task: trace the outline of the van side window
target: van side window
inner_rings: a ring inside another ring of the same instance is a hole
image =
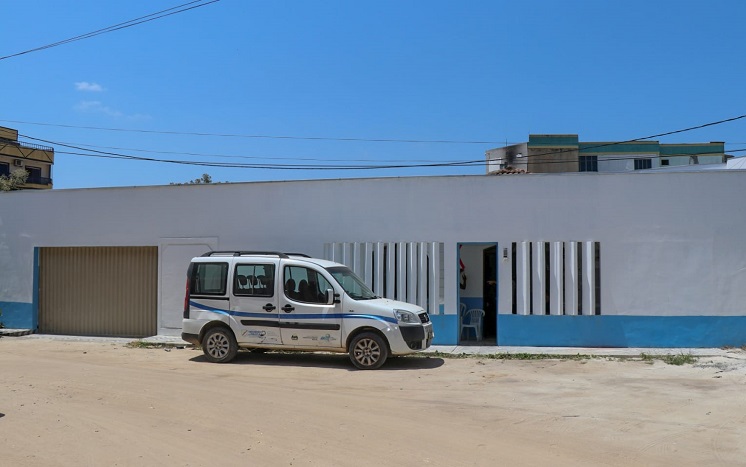
[[[228,269],[228,263],[196,263],[194,266],[190,286],[190,293],[196,295],[225,295],[226,291],[226,284]]]
[[[333,288],[329,282],[318,272],[308,268],[297,266],[286,266],[284,269],[284,290],[287,297],[297,301],[313,303],[326,303],[326,290]]]
[[[237,264],[234,275],[233,294],[237,296],[248,296],[271,297],[274,295],[274,285],[275,265],[271,264]]]

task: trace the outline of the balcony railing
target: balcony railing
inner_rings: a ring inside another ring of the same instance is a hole
[[[27,184],[49,185],[53,184],[52,183],[52,178],[46,177],[33,176],[29,176],[26,181]]]
[[[7,144],[21,148],[41,150],[50,152],[54,152],[54,149],[51,147],[30,143],[21,143],[17,141],[8,140],[0,137],[0,144]]]

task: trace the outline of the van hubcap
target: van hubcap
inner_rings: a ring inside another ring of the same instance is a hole
[[[217,333],[216,335],[211,336],[207,343],[207,349],[210,354],[214,357],[219,358],[225,356],[228,352],[229,347],[229,343],[226,337]]]
[[[362,339],[357,344],[354,350],[355,359],[362,364],[368,366],[374,364],[379,360],[381,353],[381,349],[375,341],[371,339]]]

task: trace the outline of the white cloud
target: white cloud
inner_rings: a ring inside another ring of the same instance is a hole
[[[123,115],[122,112],[118,111],[107,106],[103,104],[99,101],[81,101],[75,106],[75,110],[77,110],[81,112],[102,114],[113,117],[120,117]]]
[[[89,92],[100,92],[105,91],[103,87],[97,83],[91,83],[84,81],[80,82],[75,83],[76,90],[80,91]]]
[[[134,121],[146,121],[152,119],[152,117],[146,114],[126,114],[118,110],[112,108],[104,104],[100,101],[93,100],[91,101],[81,101],[73,107],[76,111],[84,113],[104,115],[108,117],[117,118],[122,118]]]

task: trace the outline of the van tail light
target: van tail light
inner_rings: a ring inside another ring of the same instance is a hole
[[[184,305],[183,316],[184,319],[189,319],[189,310],[190,312],[189,302],[190,296],[189,277],[187,277],[185,291]]]

